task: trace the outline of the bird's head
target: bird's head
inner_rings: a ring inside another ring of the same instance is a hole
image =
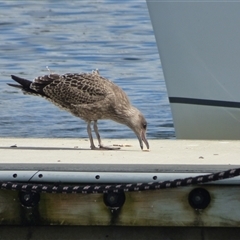
[[[141,149],[143,150],[143,142],[144,142],[148,150],[149,148],[149,144],[146,138],[147,125],[147,121],[145,119],[143,115],[138,109],[134,108],[134,110],[129,118],[128,127],[129,127],[133,130],[137,137],[139,141]]]

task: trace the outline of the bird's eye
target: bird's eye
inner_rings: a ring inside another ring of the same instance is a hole
[[[147,128],[147,123],[143,123],[142,127],[145,129]]]

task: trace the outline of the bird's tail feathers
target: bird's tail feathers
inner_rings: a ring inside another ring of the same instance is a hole
[[[21,86],[13,84],[7,84],[14,87],[19,87],[23,89],[29,89],[32,82],[26,79],[18,77],[14,75],[11,75],[12,79],[21,85]]]
[[[26,79],[22,78],[12,75],[11,74],[12,79],[18,83],[20,84],[20,85],[8,83],[7,84],[12,87],[18,88],[22,90],[23,90],[24,94],[31,94],[29,95],[34,94],[35,96],[36,92],[30,88],[30,86],[32,82]]]
[[[34,95],[37,96],[46,97],[46,96],[43,91],[36,91],[36,90],[31,88],[31,86],[32,82],[26,79],[18,77],[14,75],[11,75],[12,79],[21,85],[9,83],[7,83],[9,86],[21,89],[22,90],[24,94]]]
[[[13,84],[7,83],[9,86],[18,88],[22,89],[23,88],[22,85]]]

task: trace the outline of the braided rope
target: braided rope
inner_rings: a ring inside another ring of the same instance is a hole
[[[128,192],[150,190],[154,190],[170,188],[175,188],[179,187],[199,184],[226,179],[232,178],[240,175],[240,168],[232,169],[216,173],[206,175],[202,175],[194,177],[190,177],[182,179],[178,179],[170,181],[158,182],[141,183],[127,184],[120,184],[98,185],[76,185],[54,184],[44,184],[16,182],[0,182],[0,189],[15,190],[28,192],[45,193],[54,193],[75,194],[80,193],[84,194],[97,193],[122,192]]]

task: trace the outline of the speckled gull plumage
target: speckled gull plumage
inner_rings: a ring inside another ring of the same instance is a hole
[[[91,73],[68,73],[61,75],[53,73],[48,75],[40,76],[31,81],[12,75],[12,79],[21,85],[13,84],[8,84],[8,85],[22,89],[25,94],[35,95],[43,97],[50,101],[57,106],[86,121],[87,123],[87,129],[90,141],[90,146],[92,150],[99,149],[120,149],[118,148],[103,146],[98,130],[97,121],[101,119],[109,119],[125,125],[134,131],[139,141],[141,149],[143,149],[143,141],[149,150],[149,145],[146,136],[147,123],[142,113],[136,108],[132,106],[125,92],[119,87],[111,81],[101,76],[97,69]],[[91,126],[92,121],[94,129],[99,144],[99,148],[95,147],[93,140]]]

